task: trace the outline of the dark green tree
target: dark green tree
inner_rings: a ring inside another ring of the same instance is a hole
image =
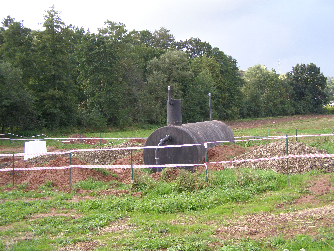
[[[0,127],[3,134],[8,127],[13,131],[13,129],[18,130],[25,130],[32,129],[35,125],[36,119],[36,115],[33,109],[33,98],[29,91],[25,89],[24,85],[22,81],[22,72],[20,69],[13,67],[10,63],[6,62],[0,62],[0,90],[1,88],[0,97]]]
[[[239,70],[237,66],[237,61],[215,47],[212,51],[212,57],[216,60],[220,67],[220,71],[219,80],[216,81],[216,86],[217,96],[213,100],[213,106],[220,120],[230,120],[238,118],[240,116],[239,111],[241,107],[242,99],[241,88],[243,85],[243,80],[240,75]]]
[[[176,43],[176,48],[185,52],[189,55],[190,58],[193,58],[206,55],[206,56],[210,56],[212,52],[212,47],[209,43],[205,42],[203,42],[198,38],[191,38],[184,41],[182,41],[182,40]]]
[[[35,59],[36,70],[29,84],[30,89],[33,91],[36,98],[36,108],[39,112],[40,118],[44,125],[51,128],[75,125],[76,121],[77,109],[76,105],[77,101],[76,95],[77,93],[77,88],[75,84],[76,72],[76,63],[72,61],[71,53],[73,52],[73,40],[74,32],[72,28],[65,26],[60,17],[58,12],[53,7],[44,15],[45,20],[43,24],[44,30],[37,32],[34,45],[36,50]]]
[[[292,90],[291,99],[296,114],[300,114],[319,113],[323,112],[323,106],[328,103],[328,93],[326,93],[326,86],[327,88],[326,78],[321,72],[319,67],[312,63],[307,65],[303,64],[298,64],[294,67],[292,71],[286,74],[286,79],[287,83],[291,86]]]
[[[91,34],[87,33],[84,37],[79,49],[79,69],[80,73],[79,80],[82,83],[86,99],[82,106],[85,114],[90,114],[90,116],[101,122],[105,119],[104,123],[108,123],[116,126],[119,115],[119,105],[122,98],[120,88],[116,83],[118,82],[117,71],[117,52],[113,46],[113,42],[106,36],[99,34]]]
[[[34,71],[33,52],[33,43],[32,45],[33,38],[33,34],[29,28],[25,28],[21,22],[16,22],[15,19],[9,16],[2,21],[3,28],[0,31],[0,58],[5,61],[11,63],[12,66],[21,69],[22,73],[22,80],[25,85],[27,85]]]
[[[208,94],[210,93],[213,100],[217,98],[217,94],[216,87],[220,80],[220,67],[216,60],[212,57],[200,56],[202,57],[197,57],[190,60],[191,66],[191,70],[194,76],[191,82],[187,86],[184,91],[183,97],[183,117],[185,121],[192,122],[197,122],[210,119],[209,99]],[[213,118],[218,120],[218,116],[213,107]]]
[[[152,36],[151,43],[152,47],[156,48],[165,49],[170,49],[175,47],[175,40],[174,36],[169,32],[171,31],[165,28],[160,28],[159,30],[155,30],[153,33],[153,38]]]

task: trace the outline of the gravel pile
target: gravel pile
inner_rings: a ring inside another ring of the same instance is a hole
[[[115,146],[109,146],[102,149],[104,150],[96,151],[87,151],[73,152],[72,156],[84,161],[85,161],[90,164],[94,164],[107,165],[112,164],[115,160],[126,157],[126,156],[130,155],[131,151],[129,150],[109,150],[107,149],[118,148],[123,148],[135,146],[139,146],[129,141],[126,142]]]
[[[47,164],[49,161],[56,160],[58,156],[66,157],[70,156],[67,154],[54,154],[50,155],[42,155],[35,157],[27,159],[26,162],[27,162],[35,166],[36,165],[40,165]]]
[[[326,173],[333,172],[334,169],[333,158],[314,157],[316,158],[289,158],[289,173],[292,174],[308,172],[312,170],[319,170]],[[272,142],[272,143],[260,146],[253,150],[241,155],[237,156],[232,160],[254,159],[274,157],[281,157],[286,156],[286,143],[287,142],[283,141]],[[287,162],[285,158],[284,159],[270,160],[266,160],[251,162],[234,163],[231,167],[233,168],[240,167],[250,167],[262,169],[266,170],[271,169],[277,172],[282,173],[287,173]],[[289,154],[297,155],[318,154],[328,154],[327,151],[308,146],[304,144],[297,142],[289,141],[288,148]]]
[[[101,148],[103,150],[88,151],[84,151],[72,152],[71,157],[74,157],[84,161],[88,164],[94,164],[107,165],[113,163],[117,159],[123,158],[130,155],[131,150],[107,150],[114,148],[123,148],[137,146],[139,145],[135,143],[128,140],[127,142],[113,146],[109,146]],[[50,155],[43,155],[33,158],[27,160],[27,162],[36,165],[40,165],[44,163],[48,163],[50,161],[57,159],[58,156],[70,156],[67,154],[54,154]]]

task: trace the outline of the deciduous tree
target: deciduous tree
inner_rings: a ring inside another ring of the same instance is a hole
[[[289,99],[290,90],[286,83],[281,80],[274,70],[269,71],[266,67],[258,64],[252,67],[248,68],[244,75],[245,83],[242,88],[243,98],[243,104],[241,113],[243,117],[262,117],[284,115],[289,115],[292,111]]]
[[[292,93],[291,97],[296,114],[319,113],[323,112],[323,106],[328,103],[328,95],[325,90],[327,86],[326,79],[321,71],[319,67],[312,63],[307,65],[303,64],[298,64],[294,67],[292,71],[286,74],[287,78],[287,82],[292,88]]]
[[[166,121],[166,110],[167,90],[167,86],[171,86],[173,98],[182,98],[184,88],[187,86],[193,75],[190,69],[190,65],[187,56],[184,52],[171,50],[157,58],[155,58],[150,61],[148,65],[148,71],[147,82],[144,86],[142,92],[140,104],[142,111],[143,122],[157,124],[164,124]]]

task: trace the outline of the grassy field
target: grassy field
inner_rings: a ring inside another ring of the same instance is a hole
[[[206,182],[205,173],[180,171],[177,176],[171,178],[166,168],[158,180],[154,180],[149,174],[137,176],[132,184],[117,182],[106,183],[91,179],[74,184],[72,189],[64,190],[53,186],[51,182],[47,182],[34,191],[25,190],[27,184],[21,184],[12,189],[9,184],[0,188],[0,250],[254,250],[334,250],[334,175],[314,172],[290,176],[288,189],[285,175],[269,171],[244,168],[209,172],[209,183]],[[295,134],[298,127],[298,134],[313,134],[332,133],[334,118],[302,120],[270,124],[258,128],[235,130],[235,136],[255,135],[259,136]],[[333,153],[333,137],[305,137],[298,140]],[[140,130],[124,132],[106,133],[101,136],[110,138],[127,137],[147,137],[153,130]],[[319,193],[314,190],[320,184],[327,184],[325,192]],[[246,148],[265,142],[238,143]],[[54,141],[54,146],[58,148],[67,147],[67,145]],[[101,137],[99,133],[85,135],[89,137]],[[23,143],[10,143],[10,148]]]

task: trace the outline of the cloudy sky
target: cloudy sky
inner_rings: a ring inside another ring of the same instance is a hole
[[[23,20],[24,26],[33,29],[41,29],[45,11],[54,5],[62,20],[67,25],[71,24],[95,32],[108,20],[125,24],[128,30],[148,30],[152,32],[163,27],[169,30],[176,40],[183,40],[193,37],[209,43],[237,60],[239,68],[244,70],[257,64],[266,65],[268,69],[274,69],[278,72],[284,73],[292,70],[292,67],[299,63],[307,64],[312,63],[316,64],[326,76],[334,76],[334,0],[328,0],[135,0],[85,1],[59,0],[55,1],[45,0],[18,0],[14,1],[6,1],[1,4],[0,15],[2,21],[8,14],[17,21]]]

